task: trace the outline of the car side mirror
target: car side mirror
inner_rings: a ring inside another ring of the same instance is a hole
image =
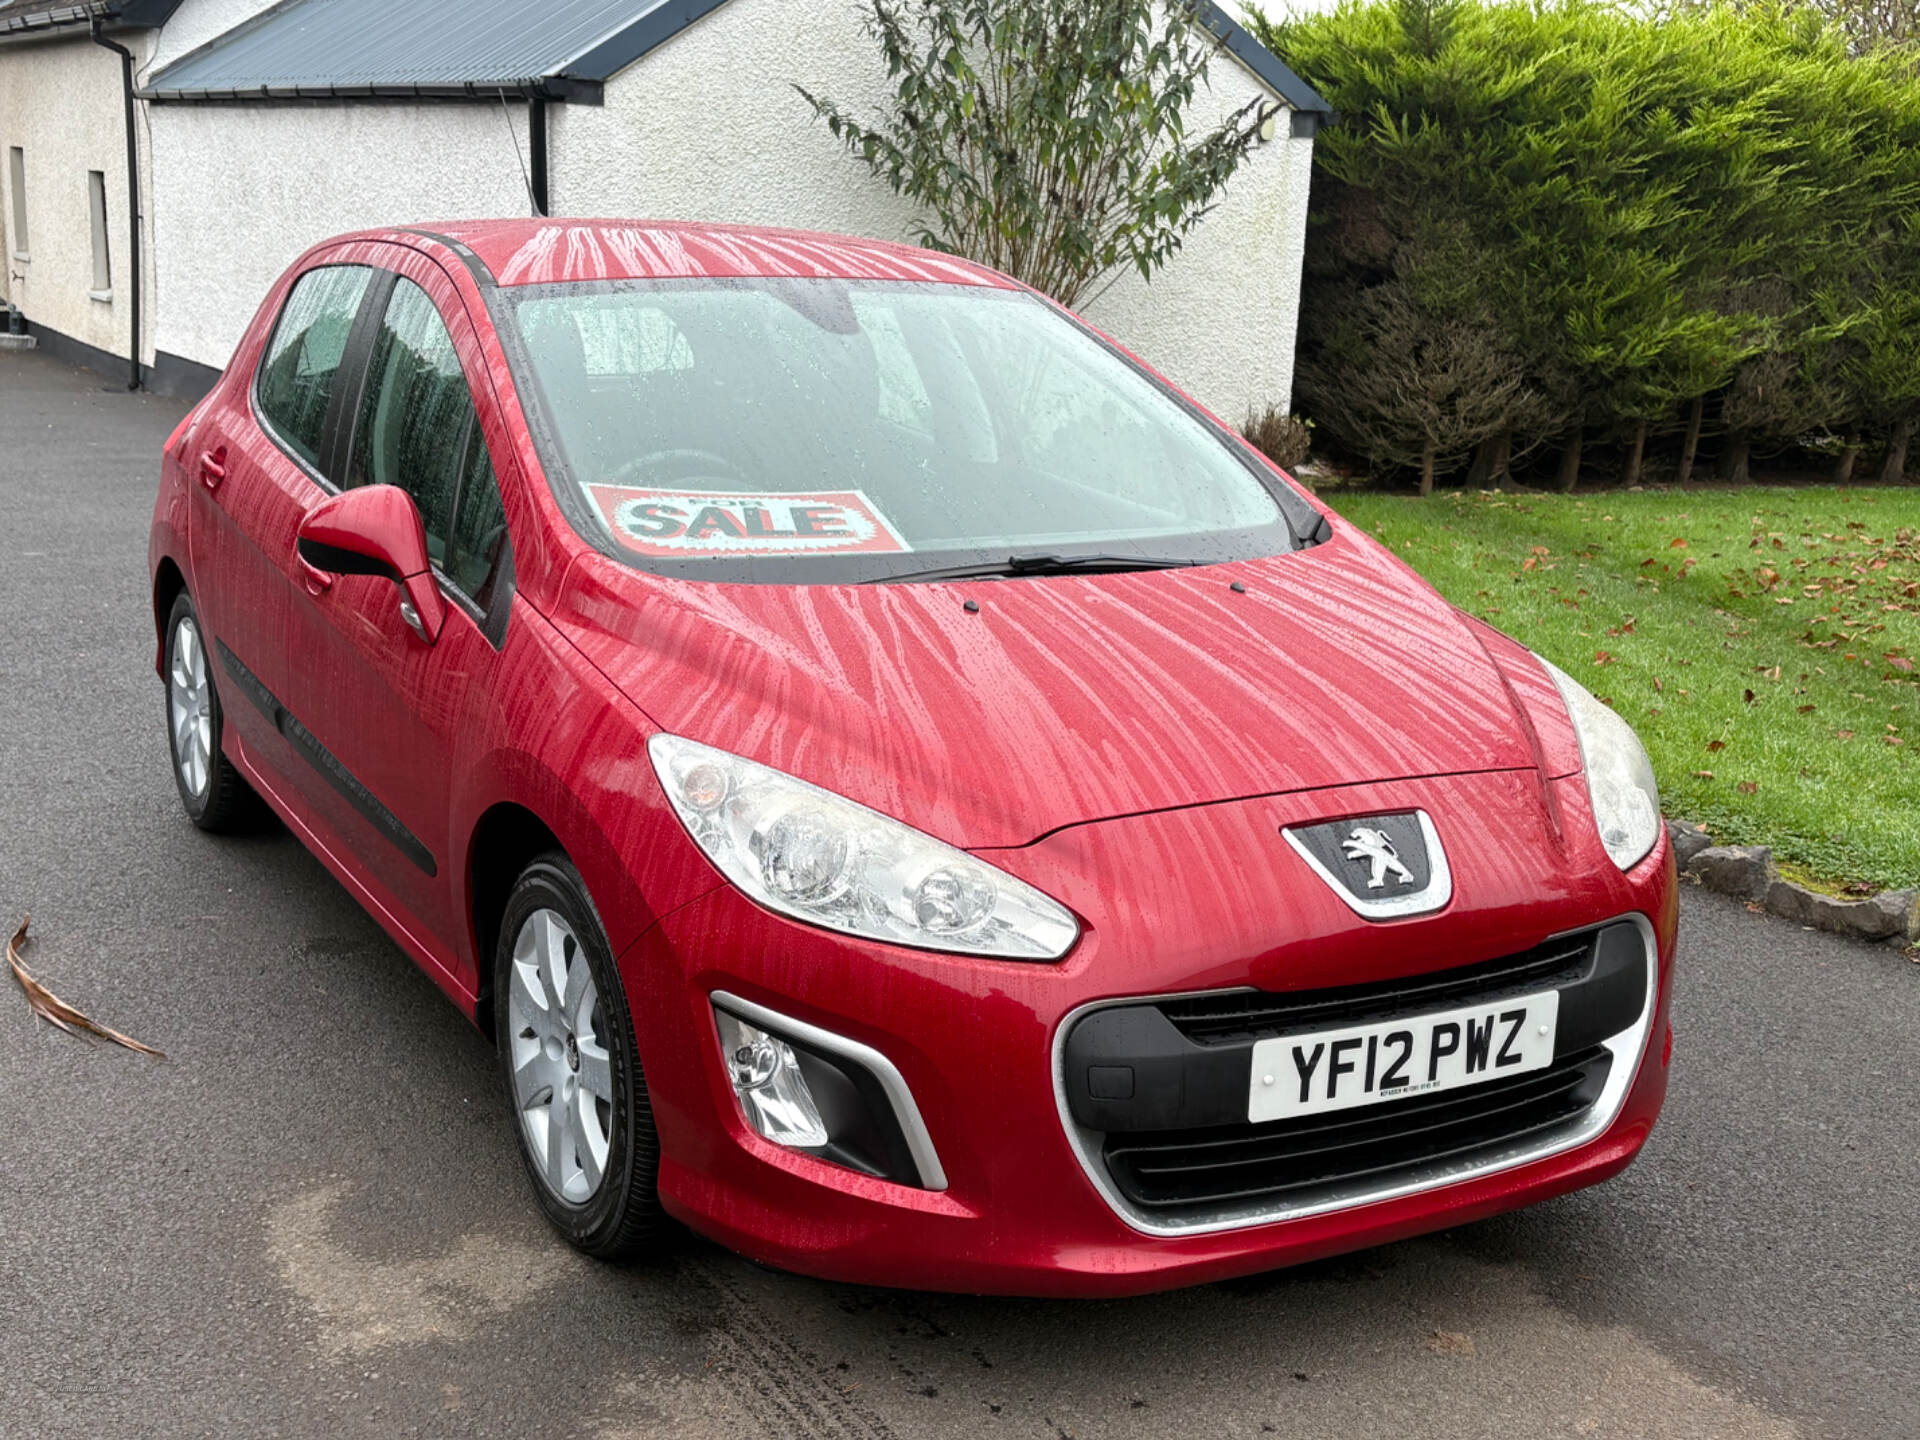
[[[301,559],[314,570],[331,575],[370,575],[388,578],[399,587],[401,616],[425,643],[435,643],[445,623],[446,605],[431,570],[422,520],[411,496],[391,484],[355,488],[330,497],[306,513],[297,530],[297,550]]]

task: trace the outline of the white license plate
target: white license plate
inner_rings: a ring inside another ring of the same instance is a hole
[[[1261,1040],[1254,1044],[1248,1116],[1253,1123],[1333,1111],[1457,1088],[1547,1067],[1553,1060],[1559,992],[1548,992],[1402,1019]]]

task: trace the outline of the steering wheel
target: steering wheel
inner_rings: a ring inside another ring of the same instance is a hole
[[[608,475],[608,482],[618,483],[656,469],[670,467],[669,473],[654,477],[658,479],[688,478],[697,476],[718,477],[744,483],[746,477],[732,461],[712,451],[698,448],[685,447],[656,450],[626,461]]]

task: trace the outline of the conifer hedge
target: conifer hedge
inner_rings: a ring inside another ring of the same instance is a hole
[[[1711,4],[1657,17],[1579,0],[1478,4],[1462,0],[1348,0],[1336,11],[1279,23],[1254,20],[1262,39],[1329,100],[1341,118],[1316,138],[1295,403],[1338,448],[1419,474],[1423,491],[1449,472],[1494,485],[1521,463],[1568,488],[1601,458],[1623,482],[1635,482],[1654,453],[1684,481],[1707,460],[1742,481],[1752,456],[1819,456],[1844,480],[1862,453],[1879,459],[1884,479],[1904,479],[1908,444],[1920,419],[1920,74],[1911,50],[1855,54],[1844,34],[1811,11]]]

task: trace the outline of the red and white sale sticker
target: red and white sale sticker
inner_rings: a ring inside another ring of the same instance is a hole
[[[634,552],[651,557],[710,558],[738,555],[779,555],[907,552],[913,548],[860,490],[776,493],[687,492],[591,484],[587,487],[616,538]]]

